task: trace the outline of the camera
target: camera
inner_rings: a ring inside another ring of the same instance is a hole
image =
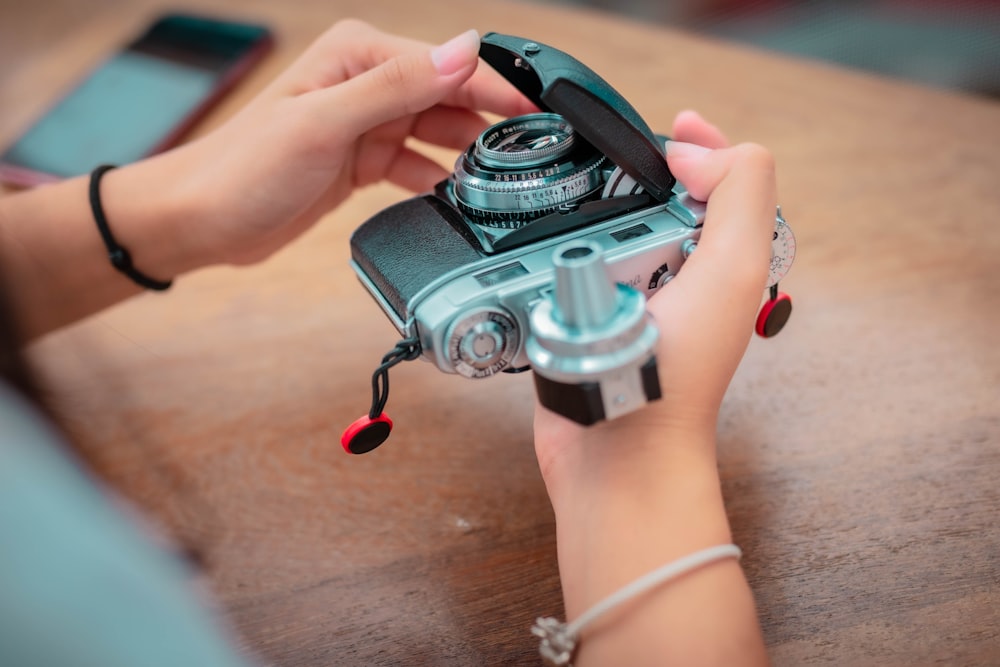
[[[490,33],[482,37],[480,56],[537,106],[541,112],[502,120],[488,128],[457,160],[453,173],[428,193],[394,204],[360,225],[351,237],[352,268],[405,341],[395,356],[387,355],[380,369],[387,393],[387,366],[403,358],[423,357],[442,371],[475,379],[532,369],[541,403],[583,425],[616,418],[661,396],[654,352],[659,331],[645,310],[646,298],[669,281],[697,246],[706,205],[691,198],[671,174],[664,155],[665,136],[655,135],[635,110],[614,88],[579,61],[552,47],[519,37]],[[770,287],[788,271],[794,251],[794,237],[779,213],[776,218]],[[384,403],[377,371],[373,381],[373,407],[364,427],[378,421]],[[781,328],[791,307],[776,303],[769,312],[770,334]],[[349,451],[367,451],[368,444],[347,446]]]

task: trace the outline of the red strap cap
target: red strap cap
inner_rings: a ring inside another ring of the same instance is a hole
[[[344,432],[341,438],[341,443],[345,451],[350,454],[361,454],[369,452],[385,442],[391,431],[393,424],[390,418],[383,413],[373,419],[366,415],[353,422]]]
[[[784,293],[778,293],[777,296],[765,302],[757,318],[755,329],[757,334],[765,338],[769,338],[779,333],[786,323],[792,311],[792,302],[789,295]]]

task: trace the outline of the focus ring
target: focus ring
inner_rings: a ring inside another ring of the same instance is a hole
[[[533,220],[589,195],[602,187],[603,176],[600,170],[605,159],[603,155],[586,142],[578,140],[573,129],[561,115],[550,113],[537,113],[511,118],[496,124],[481,133],[475,144],[457,160],[454,176],[454,195],[459,208],[477,224],[500,229],[518,229]]]
[[[601,186],[603,180],[600,171],[603,158],[599,156],[565,176],[547,179],[541,178],[525,181],[491,181],[472,175],[460,167],[456,169],[456,198],[461,209],[481,224],[507,228],[516,228],[541,216],[556,210],[562,205],[589,194]]]

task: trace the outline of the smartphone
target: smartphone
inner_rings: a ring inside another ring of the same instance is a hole
[[[0,180],[13,185],[30,186],[83,174],[102,164],[124,165],[175,146],[192,126],[270,50],[274,40],[267,26],[182,14],[167,14],[154,21],[140,36],[96,67],[36,121],[0,155]]]

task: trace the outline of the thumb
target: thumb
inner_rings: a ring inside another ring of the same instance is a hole
[[[459,88],[474,72],[478,63],[479,34],[471,29],[432,49],[423,49],[398,55],[359,75],[332,87],[312,92],[321,114],[329,118],[333,109],[337,122],[330,124],[340,137],[349,141],[384,123],[428,109]]]
[[[716,334],[750,334],[766,281],[776,210],[776,184],[773,158],[767,150],[755,144],[745,144],[713,150],[678,142],[668,142],[667,155],[671,170],[694,198],[707,202],[705,222],[697,248],[672,281],[649,301],[651,312],[664,322],[681,321],[710,328]]]

